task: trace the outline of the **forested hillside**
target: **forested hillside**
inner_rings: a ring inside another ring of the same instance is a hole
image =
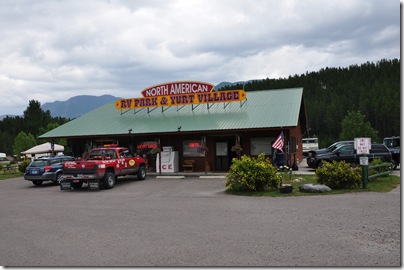
[[[395,59],[391,60],[382,60],[376,63],[368,63],[341,68],[326,68],[316,72],[312,72],[300,75],[289,76],[288,78],[268,79],[253,81],[245,84],[244,89],[249,91],[300,87],[304,88],[304,97],[310,131],[310,135],[318,135],[320,142],[320,146],[326,146],[338,139],[341,129],[341,122],[346,115],[348,111],[359,111],[366,116],[372,127],[378,131],[380,141],[387,136],[400,135],[400,60]],[[221,90],[232,89],[243,89],[243,84],[220,88]]]

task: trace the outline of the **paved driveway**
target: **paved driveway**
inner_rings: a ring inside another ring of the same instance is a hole
[[[132,179],[121,179],[113,189],[91,192],[84,189],[80,191],[60,191],[58,186],[46,184],[38,188],[20,178],[0,181],[0,265],[7,266],[397,266],[401,266],[400,237],[400,188],[388,193],[360,193],[337,195],[321,195],[301,197],[280,197],[276,198],[235,196],[224,194],[224,179],[158,179],[149,177],[145,182]]]

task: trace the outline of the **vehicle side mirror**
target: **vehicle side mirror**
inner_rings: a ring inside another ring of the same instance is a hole
[[[340,152],[338,151],[335,152],[337,156],[340,156]]]

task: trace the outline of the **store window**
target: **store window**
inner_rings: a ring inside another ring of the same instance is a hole
[[[250,139],[250,143],[251,155],[253,156],[257,156],[261,153],[263,153],[268,156],[272,154],[271,149],[271,142],[272,138],[270,137],[258,137],[256,138],[252,138]]]
[[[183,157],[204,157],[204,153],[198,152],[198,148],[202,147],[201,146],[201,144],[200,140],[184,140],[183,143]]]

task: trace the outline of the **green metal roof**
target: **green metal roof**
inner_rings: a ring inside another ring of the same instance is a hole
[[[132,128],[132,134],[144,134],[157,133],[178,132],[177,128],[181,125],[181,132],[206,131],[263,128],[270,128],[294,126],[298,124],[300,108],[302,104],[303,88],[292,88],[288,89],[282,89],[247,92],[247,99],[241,102],[220,103],[210,104],[208,109],[207,104],[201,104],[192,108],[191,104],[181,107],[174,106],[170,107],[160,107],[149,109],[130,110],[125,112],[115,109],[115,102],[106,104],[38,137],[47,138],[110,135],[128,134],[128,130]]]

